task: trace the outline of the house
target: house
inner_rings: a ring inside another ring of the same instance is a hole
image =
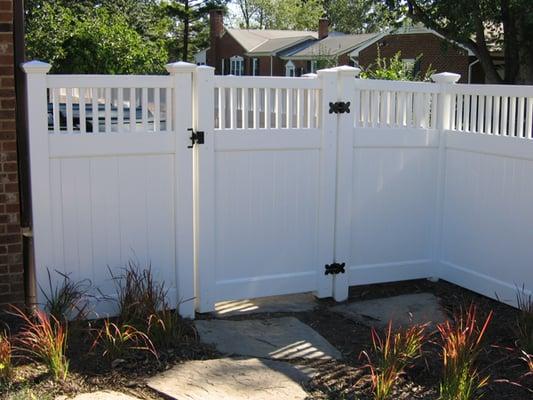
[[[300,31],[237,29],[225,28],[223,24],[223,11],[215,10],[210,13],[210,46],[205,52],[205,58],[206,64],[215,67],[215,73],[225,75],[229,74],[236,75],[257,75],[270,76],[285,75],[285,62],[279,58],[279,53],[296,46],[316,41],[318,35],[314,32]],[[196,64],[202,64],[203,52],[199,52],[196,58]]]
[[[477,59],[471,51],[460,45],[451,43],[434,31],[418,25],[369,34],[345,34],[337,32],[330,32],[328,20],[323,18],[318,21],[318,32],[240,29],[226,28],[223,23],[223,12],[215,9],[210,16],[210,47],[196,55],[196,62],[200,65],[205,64],[215,67],[216,74],[279,76],[300,76],[307,73],[313,73],[319,68],[334,65],[346,65],[359,66],[364,69],[374,65],[379,54],[387,59],[399,52],[405,63],[420,71],[434,70],[438,72],[454,72],[461,75],[461,82],[483,83],[484,77]]]

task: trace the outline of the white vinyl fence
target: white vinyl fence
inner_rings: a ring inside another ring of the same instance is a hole
[[[347,66],[319,71],[318,75],[298,78],[214,76],[212,68],[182,63],[169,64],[169,76],[87,76],[47,75],[49,65],[32,61],[24,66],[28,76],[30,147],[36,265],[39,284],[47,287],[46,267],[71,274],[72,279],[89,279],[107,297],[114,293],[108,269],[116,270],[132,259],[142,265],[149,265],[169,290],[169,301],[185,316],[212,310],[218,301],[313,291],[318,296],[346,300],[349,286],[436,276],[513,305],[517,286],[533,290],[533,139],[533,87],[457,85],[458,75],[437,74],[434,83],[393,82],[356,79],[358,70]],[[326,274],[326,265],[344,264],[344,273]],[[113,312],[112,303],[100,301],[96,308],[99,313]],[[335,108],[349,112],[333,113]],[[199,138],[193,146],[191,136]]]

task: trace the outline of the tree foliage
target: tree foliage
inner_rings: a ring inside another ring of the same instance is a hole
[[[390,27],[397,20],[399,9],[393,10],[389,9],[385,4],[374,0],[324,0],[326,14],[331,24],[336,31],[347,33],[364,33],[375,32],[381,29]]]
[[[504,82],[509,83],[533,83],[533,20],[533,1],[527,0],[383,0],[393,9],[406,3],[407,7],[406,15],[443,35],[448,39],[462,44],[472,51],[480,61],[489,82],[494,83]],[[492,55],[492,51],[503,51],[505,65],[503,77],[499,75]]]
[[[53,72],[70,73],[106,73],[110,74],[159,73],[164,72],[164,66],[168,59],[165,38],[163,33],[166,28],[164,20],[158,19],[155,7],[148,12],[147,3],[123,0],[123,13],[118,8],[120,2],[104,1],[98,3],[89,1],[34,1],[29,2],[26,20],[26,47],[29,58],[51,62]],[[132,7],[137,3],[138,8]],[[152,20],[153,24],[146,22]]]
[[[323,0],[237,0],[240,12],[239,20],[241,27],[248,29],[281,29],[304,30],[316,30],[319,18],[324,14]]]

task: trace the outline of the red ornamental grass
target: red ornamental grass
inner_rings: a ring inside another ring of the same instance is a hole
[[[366,357],[368,361],[368,368],[370,368],[373,391],[376,400],[385,400],[391,397],[394,385],[399,376],[404,373],[406,367],[416,358],[420,355],[422,346],[424,342],[426,325],[416,325],[406,329],[400,329],[394,332],[392,328],[392,322],[389,322],[387,330],[383,339],[374,328],[371,332],[373,345],[374,359],[365,352],[363,353]]]
[[[37,310],[33,316],[29,316],[18,308],[14,307],[15,311],[14,314],[23,320],[24,325],[17,339],[20,346],[21,350],[37,361],[43,362],[47,367],[49,371],[56,380],[63,380],[67,378],[69,364],[66,358],[67,336],[67,327],[52,316],[47,314],[41,310]]]
[[[7,334],[0,332],[0,382],[5,382],[9,380],[11,376],[12,368],[12,347],[10,339]]]
[[[455,317],[453,322],[447,321],[437,326],[442,342],[443,376],[440,387],[441,400],[473,400],[481,397],[480,390],[488,383],[489,377],[481,377],[475,367],[476,360],[481,349],[482,341],[493,315],[491,310],[480,330],[478,326],[476,306],[471,305],[466,313],[462,312]]]
[[[105,318],[103,327],[97,330],[97,334],[91,349],[100,348],[102,352],[102,356],[112,360],[127,356],[129,351],[147,351],[151,353],[157,358],[157,353],[153,344],[146,334],[132,326],[127,324],[116,324]]]

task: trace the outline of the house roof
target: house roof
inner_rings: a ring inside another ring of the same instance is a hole
[[[308,39],[317,38],[317,33],[309,31],[270,30],[242,29],[227,29],[226,32],[232,36],[245,50],[249,54],[266,53],[274,53],[290,47]]]
[[[351,51],[377,36],[378,34],[374,33],[370,34],[347,34],[333,33],[323,39],[315,42],[311,45],[303,48],[297,48],[282,55],[282,58],[301,59],[308,59],[317,57],[323,55],[337,56]]]
[[[416,24],[414,25],[406,26],[402,27],[392,30],[385,31],[378,35],[376,35],[372,38],[351,50],[349,55],[353,57],[357,57],[360,51],[369,47],[380,40],[384,37],[390,35],[417,34],[432,34],[442,39],[448,40],[435,31],[424,26],[420,24]],[[467,51],[468,55],[473,55],[472,51],[464,46],[454,41],[449,41],[458,47],[459,47]]]

